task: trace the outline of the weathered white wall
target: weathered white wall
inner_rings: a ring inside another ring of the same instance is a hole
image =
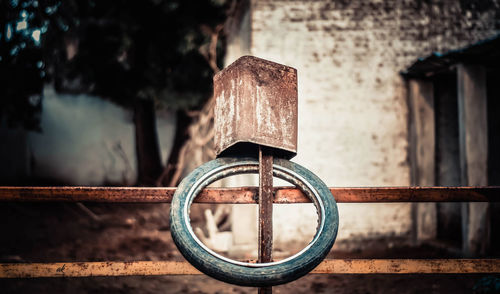
[[[17,178],[30,176],[38,179],[74,185],[102,185],[106,183],[127,184],[132,184],[136,181],[137,167],[135,152],[134,129],[131,112],[111,102],[88,95],[65,95],[57,94],[52,87],[46,86],[44,91],[43,108],[41,118],[41,133],[29,132],[18,130],[2,130],[1,134],[5,141],[1,144],[10,144],[12,150],[23,150],[24,156],[15,156],[11,166],[23,167],[25,175],[16,175]],[[157,124],[162,156],[164,162],[170,151],[175,129],[175,114],[160,112],[157,116]],[[8,133],[17,138],[24,138],[21,143],[7,138]],[[12,153],[4,153],[0,158],[0,162],[5,162]],[[2,177],[3,181],[9,181],[7,177]]]
[[[498,10],[498,1],[489,3],[491,9],[479,8],[466,1],[328,1],[277,1],[255,0],[249,2],[248,23],[229,33],[241,33],[241,38],[251,40],[248,49],[233,36],[229,38],[227,65],[242,54],[249,54],[297,68],[299,85],[299,135],[298,156],[293,160],[307,167],[325,181],[328,186],[406,186],[410,184],[410,173],[408,161],[408,111],[405,85],[399,73],[417,59],[436,51],[444,51],[466,45],[496,34],[495,28],[498,24],[493,7]],[[340,204],[340,227],[338,240],[389,235],[408,235],[411,228],[410,204]],[[277,234],[276,243],[296,241],[301,238],[308,238],[308,233],[301,232],[302,227],[315,227],[311,220],[315,218],[314,210],[290,206],[280,206],[275,212],[275,231],[283,231]]]

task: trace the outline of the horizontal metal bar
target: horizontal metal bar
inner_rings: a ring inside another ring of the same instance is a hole
[[[197,275],[202,274],[186,261],[151,261],[117,262],[77,262],[55,263],[14,263],[0,264],[0,278],[33,278],[56,277],[80,277],[103,276],[132,276],[171,275]],[[500,259],[326,259],[310,273],[315,274],[457,274],[500,273]]]
[[[500,259],[349,259],[343,259],[339,260],[333,259],[325,260],[311,273],[322,274],[466,274],[489,273],[500,273]]]
[[[132,276],[139,275],[143,276],[160,275],[196,275],[202,273],[198,271],[186,261],[149,261],[119,262],[112,261],[110,262],[76,262],[54,263],[6,263],[0,264],[0,278],[33,278],[56,277],[81,277],[104,276]]]
[[[50,201],[60,201],[69,202],[78,201],[82,202],[155,203],[171,201],[176,188],[116,187],[0,187],[0,201],[33,201],[37,202]],[[500,187],[381,187],[359,188],[329,188],[338,203],[395,202],[500,202]],[[240,188],[207,188],[194,201],[200,203],[214,203],[257,204],[258,187],[244,187]],[[276,187],[274,203],[280,204],[289,203],[307,203],[311,201],[299,190],[294,188]]]

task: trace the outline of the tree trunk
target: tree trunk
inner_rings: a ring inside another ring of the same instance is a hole
[[[179,182],[173,183],[171,182],[173,176],[176,172],[178,168],[183,168],[178,166],[179,156],[183,146],[189,138],[188,128],[190,125],[192,120],[183,110],[178,110],[176,114],[176,127],[175,136],[172,148],[169,157],[167,161],[166,170],[164,175],[162,181],[163,186],[170,186],[168,185],[176,186]]]
[[[155,185],[156,180],[162,172],[161,156],[160,151],[157,132],[154,102],[150,100],[141,99],[137,99],[134,106],[135,141],[136,145],[137,167],[137,185],[142,186],[151,186]]]

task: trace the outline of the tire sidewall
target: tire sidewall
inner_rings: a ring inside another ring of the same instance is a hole
[[[304,253],[286,262],[264,267],[248,267],[234,264],[218,258],[200,246],[192,236],[188,227],[189,222],[183,212],[188,202],[188,193],[199,178],[217,168],[236,162],[259,164],[255,158],[231,158],[227,157],[213,160],[204,164],[196,169],[183,180],[177,189],[171,204],[170,221],[172,238],[179,250],[186,259],[200,271],[216,279],[229,283],[244,286],[253,286],[258,287],[279,285],[296,279],[306,274],[316,267],[327,255],[334,243],[338,229],[338,209],[335,201],[328,187],[315,175],[304,167],[284,159],[274,158],[274,164],[299,174],[316,190],[323,204],[325,212],[325,221],[323,229],[315,243]]]

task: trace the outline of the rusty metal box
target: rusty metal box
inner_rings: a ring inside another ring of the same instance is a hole
[[[257,155],[258,145],[272,147],[274,155],[290,159],[297,154],[297,71],[293,68],[251,56],[243,56],[214,76],[214,93],[216,101],[214,114],[215,126],[214,144],[217,156],[226,155]]]

